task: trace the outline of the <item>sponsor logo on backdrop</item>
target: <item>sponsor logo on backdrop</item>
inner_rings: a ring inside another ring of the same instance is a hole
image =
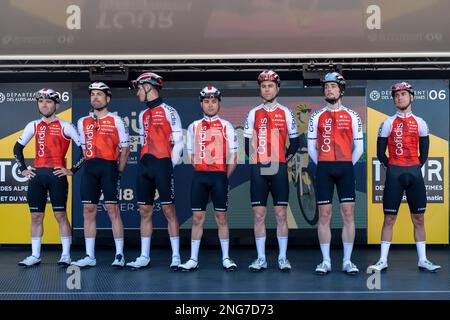
[[[414,98],[417,102],[417,100],[431,101],[442,100],[447,100],[447,95],[445,90],[428,89],[424,89],[422,90],[415,90],[415,94]],[[392,100],[391,91],[390,89],[388,90],[372,90],[369,94],[369,99],[373,101],[384,100]]]
[[[26,203],[27,201],[28,179],[20,175],[18,170],[18,166],[15,159],[0,159],[0,203],[4,204],[17,203]],[[33,159],[26,159],[26,164],[29,165],[33,162]]]
[[[370,92],[369,96],[372,101],[376,101],[380,99],[381,95],[379,91],[375,90],[374,90]]]
[[[34,96],[35,92],[36,91],[10,91],[8,92],[0,92],[0,103],[7,102],[11,103],[24,102],[32,102],[36,101]],[[65,91],[66,92],[58,92],[60,95],[62,101],[65,102],[69,101],[70,97],[69,96],[69,92]]]

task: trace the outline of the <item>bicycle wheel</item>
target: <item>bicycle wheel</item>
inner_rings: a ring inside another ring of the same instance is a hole
[[[302,170],[302,174],[299,178],[296,183],[297,192],[297,196],[301,213],[308,224],[312,226],[316,225],[318,221],[318,208],[316,204],[315,190],[314,188],[313,181],[306,170]]]

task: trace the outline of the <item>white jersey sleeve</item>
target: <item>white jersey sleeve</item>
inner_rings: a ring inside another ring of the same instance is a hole
[[[182,133],[182,127],[181,120],[177,111],[173,108],[167,105],[164,105],[165,115],[166,113],[166,118],[170,125],[172,130],[172,134]]]
[[[251,109],[247,115],[244,128],[243,134],[245,138],[251,138],[253,137],[255,118],[255,109]]]
[[[415,117],[417,122],[418,122],[419,133],[419,137],[425,137],[429,135],[429,129],[427,124],[423,119],[419,117]]]
[[[64,121],[60,120],[63,128],[63,133],[66,137],[70,138],[73,142],[75,144],[79,147],[81,146],[81,141],[78,133],[76,129],[73,124],[66,121]]]
[[[18,139],[17,142],[23,146],[26,146],[31,139],[32,139],[35,134],[36,121],[32,121],[27,124],[22,133]]]
[[[360,117],[358,113],[354,111],[349,109],[350,112],[349,113],[351,116],[352,120],[352,124],[353,140],[363,140],[363,133],[362,122]]]
[[[385,121],[384,120],[381,124],[378,131],[378,137],[387,138],[388,138],[392,130],[392,127],[393,121],[395,118],[395,116],[387,118]]]
[[[141,111],[138,118],[138,122],[139,138],[139,142],[141,145],[142,147],[144,144],[144,129],[143,120],[143,116],[145,112],[145,110]]]
[[[172,162],[173,166],[177,165],[182,157],[183,147],[183,139],[181,119],[180,119],[179,115],[175,109],[167,105],[164,105],[164,109],[166,113],[166,117],[171,127],[172,131],[172,139],[173,143],[172,156]]]
[[[129,142],[129,134],[128,127],[125,122],[124,119],[119,116],[115,115],[114,116],[115,124],[118,132],[119,138],[119,143],[122,148],[129,147],[130,143]]]
[[[352,121],[352,131],[354,148],[352,154],[352,163],[355,164],[359,159],[363,153],[364,151],[363,133],[362,122],[360,117],[358,113],[350,109],[347,109],[351,117]]]
[[[307,138],[310,139],[314,140],[318,138],[317,137],[318,121],[322,110],[321,110],[314,112],[310,117],[309,121]]]
[[[228,153],[234,153],[238,152],[238,144],[236,132],[233,126],[230,122],[226,121],[224,121],[224,127],[226,128],[226,132],[227,150]]]
[[[297,138],[299,135],[297,123],[296,119],[292,111],[289,109],[285,107],[284,110],[285,112],[286,122],[288,130],[288,134],[289,138]]]
[[[187,144],[186,148],[188,153],[190,156],[194,154],[195,148],[194,144],[195,144],[194,128],[196,123],[195,121],[189,125],[187,132]]]
[[[309,121],[308,130],[308,135],[307,133],[308,141],[307,145],[308,150],[308,154],[315,164],[317,164],[318,160],[317,141],[317,134],[318,122],[320,115],[323,111],[323,109],[313,113],[310,117]]]
[[[83,125],[84,119],[87,117],[83,117],[79,119],[77,123],[78,134],[79,136],[82,148],[85,149],[85,137]]]

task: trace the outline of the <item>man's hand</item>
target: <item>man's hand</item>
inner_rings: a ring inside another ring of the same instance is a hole
[[[21,172],[21,175],[28,178],[30,180],[36,175],[34,171],[35,171],[35,168],[31,167],[28,167],[27,169]]]
[[[73,174],[74,173],[70,170],[66,168],[61,167],[57,167],[53,172],[53,174],[59,177],[68,176],[72,176]]]

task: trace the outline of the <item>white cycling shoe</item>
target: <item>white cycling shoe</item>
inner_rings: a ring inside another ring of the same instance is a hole
[[[74,262],[71,262],[71,265],[73,265],[77,266],[81,268],[89,267],[93,267],[96,266],[96,259],[91,257],[88,255],[85,256],[85,257]]]
[[[30,266],[38,265],[41,263],[41,259],[31,255],[32,256],[30,256],[19,262],[18,263],[19,266],[32,267]]]
[[[197,270],[199,266],[198,261],[192,260],[194,259],[189,259],[186,263],[182,264],[181,264],[177,267],[182,271],[193,271]]]
[[[127,263],[126,266],[132,268],[133,270],[137,270],[145,268],[149,266],[150,264],[151,259],[148,257],[146,257],[141,255],[134,261]]]
[[[316,274],[322,275],[326,275],[329,272],[331,272],[331,262],[327,260],[323,260],[319,265],[317,265],[315,270]]]
[[[233,271],[237,269],[237,265],[234,261],[229,258],[224,258],[222,262],[223,268],[227,271]]]

